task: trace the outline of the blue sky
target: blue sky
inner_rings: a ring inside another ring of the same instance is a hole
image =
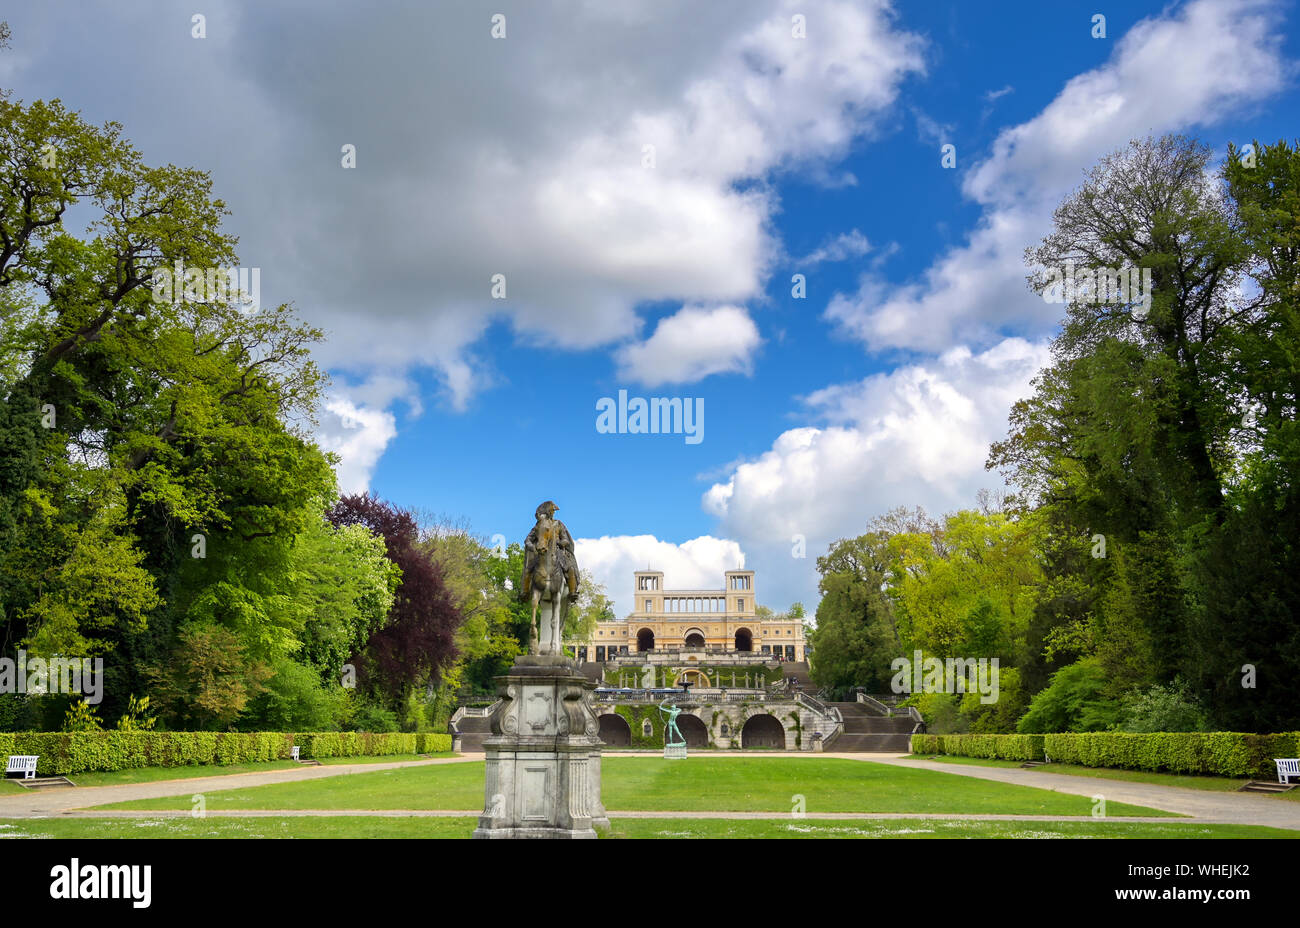
[[[677,3],[557,1],[549,3],[340,5],[207,3],[201,25],[170,3],[43,4],[9,14],[13,48],[0,55],[0,83],[25,100],[58,96],[96,122],[115,118],[148,159],[210,169],[246,266],[261,267],[263,303],[288,301],[331,334],[319,354],[335,378],[317,434],[342,455],[341,484],[467,522],[481,535],[523,539],[538,501],[550,497],[579,541],[579,559],[627,610],[633,567],[664,568],[669,587],[715,586],[740,560],[757,571],[758,600],[776,608],[816,600],[816,556],[891,507],[922,505],[937,513],[972,504],[976,490],[999,483],[981,468],[988,442],[1003,436],[1009,404],[1027,391],[1061,313],[1026,289],[1021,253],[1047,232],[1051,209],[1099,157],[1146,133],[1189,132],[1222,153],[1227,143],[1297,135],[1295,4],[1234,0],[1166,4],[794,2]],[[595,403],[624,389],[634,396],[704,399],[704,438],[598,433]],[[507,299],[491,299],[492,274],[505,274]],[[806,275],[806,298],[791,296],[791,275]],[[356,168],[341,167],[342,145],[356,145]],[[491,14],[504,12],[506,36],[493,38]],[[956,168],[942,167],[941,145],[955,145]],[[1105,38],[1093,38],[1095,13],[1105,15]]]

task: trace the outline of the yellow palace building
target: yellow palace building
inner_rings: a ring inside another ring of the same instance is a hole
[[[599,623],[588,640],[568,642],[579,661],[608,661],[627,654],[670,652],[688,659],[686,652],[694,652],[700,658],[710,654],[749,652],[768,660],[805,661],[805,636],[801,619],[757,617],[753,570],[726,570],[722,589],[665,590],[663,573],[649,570],[634,573],[635,608],[625,619]]]

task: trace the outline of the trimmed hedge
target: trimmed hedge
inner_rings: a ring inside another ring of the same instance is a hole
[[[452,751],[452,735],[448,733],[427,732],[417,734],[417,753],[445,753]]]
[[[302,756],[316,758],[410,754],[416,753],[416,734],[410,733],[326,732],[303,734],[298,736]]]
[[[0,758],[14,754],[39,755],[38,770],[39,775],[66,775],[147,767],[175,767],[197,765],[232,765],[290,759],[293,745],[300,746],[300,756],[317,758],[446,752],[451,749],[451,736],[444,733],[369,733],[347,732],[307,733],[261,732],[100,732],[38,732],[0,733]]]
[[[1050,734],[1045,736],[1046,751],[1053,761],[1095,767],[1111,767],[1180,773],[1271,779],[1276,777],[1275,758],[1299,757],[1300,733],[1259,734],[1228,732],[1196,733],[1108,733]]]
[[[1173,773],[1273,779],[1276,775],[1275,758],[1300,757],[1300,733],[1260,734],[1225,732],[1199,733],[1139,733],[1099,732],[1034,735],[912,735],[912,753],[953,755],[1014,760],[1042,760],[1047,756],[1054,762],[1091,767],[1133,769]]]
[[[911,744],[912,752],[922,754],[944,754],[1019,761],[1042,760],[1044,755],[1044,734],[913,734]]]

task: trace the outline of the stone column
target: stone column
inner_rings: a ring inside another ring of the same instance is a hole
[[[601,799],[601,747],[598,720],[589,698],[596,685],[574,672],[574,662],[557,655],[519,656],[508,674],[496,678],[498,694],[502,699],[490,718],[491,734],[486,740],[485,808],[473,838],[596,838],[596,829],[610,826]]]

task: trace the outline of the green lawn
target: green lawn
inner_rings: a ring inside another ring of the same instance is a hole
[[[1100,821],[1049,822],[964,821],[905,819],[855,821],[806,819],[795,820],[788,818],[762,820],[674,819],[611,819],[611,838],[990,838],[1300,838],[1300,832],[1259,826],[1197,825],[1178,823],[1120,823]]]
[[[1203,775],[1174,774],[1114,768],[1098,768],[1067,764],[1051,763],[1032,768],[1037,772],[1053,773],[1137,782],[1214,791],[1236,791],[1249,780]],[[947,755],[910,755],[912,759],[931,760],[940,763],[1016,768],[1020,767],[1023,762]],[[1263,794],[1291,801],[1300,801],[1300,789],[1289,793]]]
[[[199,765],[179,767],[157,767],[133,768],[119,771],[75,774],[69,777],[78,787],[96,787],[258,772],[298,768],[303,765],[291,760],[231,765]],[[321,760],[322,766],[392,762],[410,762],[424,759],[423,755],[403,754],[394,755],[328,758]],[[14,779],[7,779],[0,788],[0,793],[15,793],[25,791]],[[429,754],[435,758],[460,756],[452,752]]]
[[[1186,823],[1119,823],[1099,821],[1061,822],[962,822],[915,819],[856,821],[781,818],[762,820],[674,819],[621,819],[613,817],[610,839],[747,838],[1296,838],[1300,832],[1255,826],[1197,825]],[[471,817],[320,817],[236,819],[209,818],[127,819],[0,819],[0,838],[469,838],[477,821]]]
[[[1092,805],[1088,798],[1010,784],[995,783],[933,771],[846,760],[798,756],[763,758],[697,756],[684,761],[667,761],[660,758],[610,756],[602,766],[603,798],[607,809],[614,811],[723,811],[790,812],[803,796],[803,812],[979,813],[1091,815]],[[263,809],[479,810],[483,803],[484,764],[468,763],[406,768],[280,784],[206,792],[208,810]],[[190,809],[189,795],[113,804],[106,809]],[[1119,816],[1161,816],[1173,813],[1109,802],[1106,812]]]

